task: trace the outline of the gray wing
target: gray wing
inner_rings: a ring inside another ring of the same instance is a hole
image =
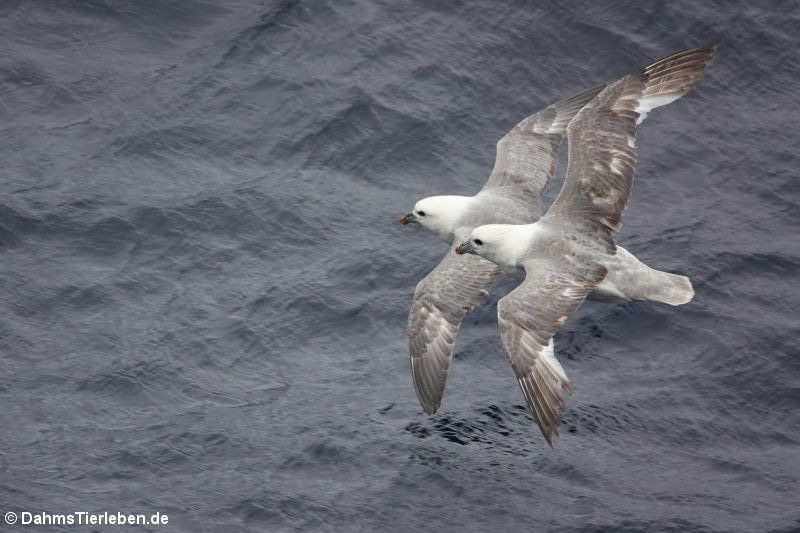
[[[699,79],[703,71],[713,58],[716,46],[708,46],[677,53],[643,68],[612,83],[582,109],[569,124],[567,129],[569,161],[564,186],[545,217],[581,226],[584,233],[592,235],[603,243],[608,252],[613,253],[615,247],[610,233],[621,228],[621,218],[629,197],[632,185],[636,158],[635,138],[636,126],[650,110],[675,100],[691,89],[691,84]]]
[[[527,200],[539,203],[550,179],[555,173],[559,147],[568,124],[584,105],[597,95],[605,86],[598,86],[583,91],[571,97],[557,102],[524,119],[497,142],[495,166],[483,190],[505,187],[513,187],[515,195],[521,195]]]
[[[476,255],[456,255],[453,251],[455,244],[437,267],[418,283],[414,295],[408,320],[408,330],[412,381],[421,406],[428,415],[434,413],[440,406],[453,353],[455,338],[465,315],[486,295],[489,287],[502,273],[502,268]]]
[[[501,340],[528,406],[548,443],[552,446],[552,435],[557,434],[560,421],[560,412],[565,409],[565,397],[572,391],[565,373],[554,354],[552,338],[567,318],[580,306],[594,286],[606,276],[606,268],[598,263],[566,264],[557,258],[546,258],[538,257],[533,264],[525,265],[526,277],[522,284],[498,302],[498,323]]]

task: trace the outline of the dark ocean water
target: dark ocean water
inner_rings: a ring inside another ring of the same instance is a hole
[[[800,5],[796,2],[694,2],[224,1],[3,1],[0,11],[0,510],[64,513],[80,511],[167,512],[170,524],[152,531],[211,532],[278,531],[800,531],[800,78]],[[496,140],[525,115],[584,87],[611,80],[666,54],[709,42],[721,42],[718,58],[691,95],[650,115],[640,131],[637,181],[619,241],[654,267],[691,275],[697,293],[694,302],[679,308],[643,303],[615,306],[587,303],[556,336],[558,354],[575,388],[559,441],[550,450],[526,412],[497,337],[494,304],[514,283],[502,282],[462,329],[442,411],[432,418],[423,415],[410,384],[405,321],[414,284],[437,263],[445,248],[433,235],[395,223],[422,195],[475,192],[489,175]],[[25,531],[93,530],[28,526]]]

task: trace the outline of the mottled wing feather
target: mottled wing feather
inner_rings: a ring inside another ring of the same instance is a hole
[[[453,246],[436,268],[418,283],[414,295],[408,320],[408,330],[412,381],[420,403],[426,413],[433,414],[440,406],[453,353],[455,338],[465,315],[487,294],[487,290],[503,272],[498,266],[476,255],[455,255]]]
[[[507,187],[513,188],[513,193],[533,202],[539,203],[549,181],[555,174],[558,150],[568,124],[584,105],[593,98],[602,90],[604,86],[598,86],[583,91],[569,98],[559,101],[524,119],[498,141],[494,167],[484,189]]]
[[[656,62],[611,84],[581,110],[567,127],[569,161],[564,186],[546,215],[550,219],[558,218],[560,223],[569,222],[583,227],[584,233],[592,234],[603,243],[608,251],[614,253],[614,244],[610,233],[621,228],[621,218],[631,192],[636,158],[635,136],[637,124],[643,120],[649,110],[673,101],[691,89],[691,84],[698,80],[713,57],[716,47],[708,46],[678,53]]]
[[[589,293],[606,275],[606,268],[596,263],[586,263],[581,267],[565,265],[556,258],[550,260],[539,258],[536,263],[525,267],[526,277],[523,283],[498,302],[498,324],[502,342],[528,406],[548,443],[552,446],[552,435],[557,435],[560,422],[560,413],[565,407],[565,397],[572,392],[566,375],[554,354],[552,338],[565,321],[582,303]]]

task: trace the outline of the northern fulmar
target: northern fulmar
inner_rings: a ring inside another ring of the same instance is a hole
[[[451,245],[443,260],[416,286],[408,319],[408,330],[412,380],[419,402],[428,415],[439,409],[453,355],[455,338],[465,315],[477,306],[495,280],[510,267],[523,267],[527,277],[521,288],[531,285],[524,265],[506,262],[499,256],[497,265],[475,247],[474,254],[459,256],[453,253],[478,227],[490,224],[530,225],[551,216],[557,201],[542,219],[542,196],[555,171],[558,149],[566,132],[569,146],[568,173],[559,200],[575,178],[578,163],[588,168],[582,179],[593,202],[610,206],[622,197],[610,197],[608,175],[633,174],[635,151],[635,128],[652,108],[667,104],[687,92],[713,57],[715,47],[705,47],[677,53],[606,85],[594,87],[557,102],[522,120],[497,143],[496,162],[487,182],[475,196],[432,196],[416,202],[414,209],[400,220],[402,224],[418,223]],[[680,305],[692,300],[694,292],[689,278],[652,269],[609,238],[601,261],[605,274],[589,286],[586,298],[610,303],[647,300]],[[527,401],[549,444],[561,418],[555,408],[564,406],[559,394],[539,395],[521,381]],[[569,383],[554,354],[551,334],[541,351],[552,376],[558,376],[558,390],[569,391]],[[505,340],[508,330],[500,316],[501,334],[519,380],[530,374],[531,366],[516,362]],[[577,206],[575,216],[590,216],[596,208],[593,203]],[[578,239],[573,246],[583,246],[583,234],[566,232],[564,239]],[[517,293],[518,289],[501,299],[499,306]],[[465,243],[462,252],[473,252]],[[627,202],[629,183],[623,194]],[[630,128],[620,126],[630,121]],[[546,411],[537,412],[536,405]]]

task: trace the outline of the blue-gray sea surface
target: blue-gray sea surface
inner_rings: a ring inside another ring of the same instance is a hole
[[[357,0],[327,1],[78,0],[54,2],[4,0],[0,13],[0,512],[166,512],[170,524],[150,530],[190,532],[311,531],[796,531],[800,529],[800,69],[800,5],[796,2],[525,2]],[[710,42],[721,43],[717,59],[690,95],[651,114],[640,130],[637,181],[618,241],[654,267],[692,276],[697,296],[688,306],[585,304],[556,336],[557,352],[575,388],[555,448],[549,448],[526,411],[496,333],[496,302],[515,282],[502,282],[462,327],[443,407],[433,418],[423,415],[410,383],[405,322],[414,286],[439,260],[447,248],[432,235],[396,222],[422,195],[477,192],[492,166],[495,142],[521,118],[579,89],[613,79],[672,52]],[[76,531],[82,528],[16,526],[25,531]]]

